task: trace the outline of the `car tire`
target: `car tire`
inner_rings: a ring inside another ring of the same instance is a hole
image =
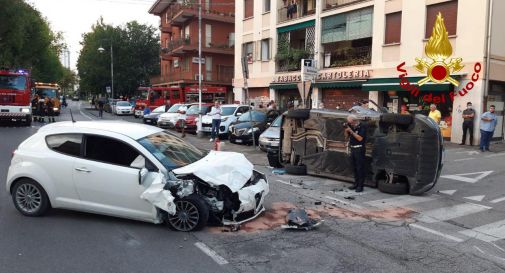
[[[195,231],[199,230],[206,226],[209,218],[209,208],[207,204],[203,199],[203,198],[195,194],[192,194],[183,198],[177,199],[174,202],[176,206],[176,214],[172,215],[168,215],[167,219],[167,223],[175,230],[184,232]]]
[[[267,157],[269,165],[270,166],[274,168],[281,168],[283,167],[279,159],[279,151],[277,150],[274,151],[274,150],[267,149]]]
[[[384,193],[395,194],[408,194],[409,192],[409,185],[406,183],[388,183],[387,184],[386,179],[379,179],[378,182],[378,190]]]
[[[50,206],[50,202],[46,192],[41,185],[33,180],[26,178],[22,178],[13,185],[11,194],[14,205],[18,211],[22,214],[26,216],[34,217],[41,216],[46,213]]]
[[[30,115],[30,117],[26,119],[28,120],[24,122],[24,125],[28,127],[30,127],[32,122],[32,118]]]
[[[393,113],[383,113],[381,117],[381,122],[385,123],[401,125],[410,125],[413,121],[413,117],[410,115],[405,115]]]
[[[287,174],[298,175],[306,175],[307,173],[307,169],[306,165],[294,165],[288,164],[284,166]]]
[[[289,110],[286,116],[286,117],[290,118],[299,119],[308,119],[310,115],[310,109],[291,109],[293,110]]]

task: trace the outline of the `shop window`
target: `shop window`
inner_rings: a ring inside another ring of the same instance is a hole
[[[457,0],[445,2],[442,3],[427,6],[426,28],[425,35],[426,40],[431,36],[434,24],[437,16],[439,12],[442,14],[448,35],[456,35],[457,31],[457,22],[458,4]]]
[[[385,39],[384,43],[387,44],[400,43],[401,39],[401,20],[402,12],[396,12],[394,13],[386,14],[385,35]]]
[[[261,41],[261,59],[262,61],[266,61],[270,60],[270,39],[264,39],[262,40]]]
[[[245,19],[251,17],[253,17],[254,13],[254,0],[244,0],[244,17]]]

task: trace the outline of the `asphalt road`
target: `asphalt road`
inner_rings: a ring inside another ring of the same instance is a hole
[[[473,148],[448,145],[443,176],[432,191],[420,197],[388,195],[367,187],[364,193],[358,194],[346,190],[347,183],[322,178],[306,176],[274,175],[267,166],[265,154],[251,147],[225,143],[223,150],[243,152],[257,168],[267,174],[271,187],[266,213],[257,220],[242,226],[240,231],[234,233],[223,227],[210,227],[202,231],[188,234],[171,231],[165,227],[115,218],[54,209],[48,216],[37,218],[24,217],[17,212],[4,188],[0,186],[0,233],[0,272],[267,272],[505,272],[505,195],[503,181],[505,152],[479,153]],[[37,128],[0,128],[0,177],[5,177],[12,150],[25,138],[35,132]],[[294,207],[306,208],[312,217],[325,220],[320,227],[311,231],[287,231],[280,228],[288,209]],[[78,102],[70,104],[76,120],[96,119],[96,112],[84,110]],[[212,148],[208,140],[189,136],[187,140],[200,147]],[[141,122],[133,117],[118,117],[106,113],[104,119],[120,119],[132,122]],[[60,119],[70,119],[67,111]],[[502,146],[495,146],[497,152]]]

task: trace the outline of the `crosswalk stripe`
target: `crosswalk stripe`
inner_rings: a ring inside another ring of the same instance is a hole
[[[503,239],[505,239],[505,220],[501,220],[496,222],[481,226],[472,229],[461,231],[458,233],[477,239],[487,242],[491,242]]]
[[[476,204],[470,203],[464,203],[453,206],[440,208],[427,211],[421,213],[421,215],[417,217],[418,220],[427,223],[433,223],[437,222],[444,221],[456,218],[491,209],[491,207],[484,206]]]
[[[416,196],[404,195],[402,196],[394,197],[390,198],[365,202],[365,204],[375,207],[379,208],[398,207],[402,207],[414,204],[433,200],[435,199],[434,197],[422,196]]]
[[[505,197],[500,197],[502,198],[498,198],[490,201],[490,203],[496,203],[500,202],[505,201]]]

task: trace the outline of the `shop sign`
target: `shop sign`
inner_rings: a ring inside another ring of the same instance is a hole
[[[349,80],[353,80],[364,79],[369,78],[371,74],[371,70],[352,70],[348,71],[323,72],[318,73],[316,77],[316,81],[330,81]],[[294,74],[290,75],[281,75],[274,77],[273,83],[281,83],[298,82],[302,79],[300,74]]]

